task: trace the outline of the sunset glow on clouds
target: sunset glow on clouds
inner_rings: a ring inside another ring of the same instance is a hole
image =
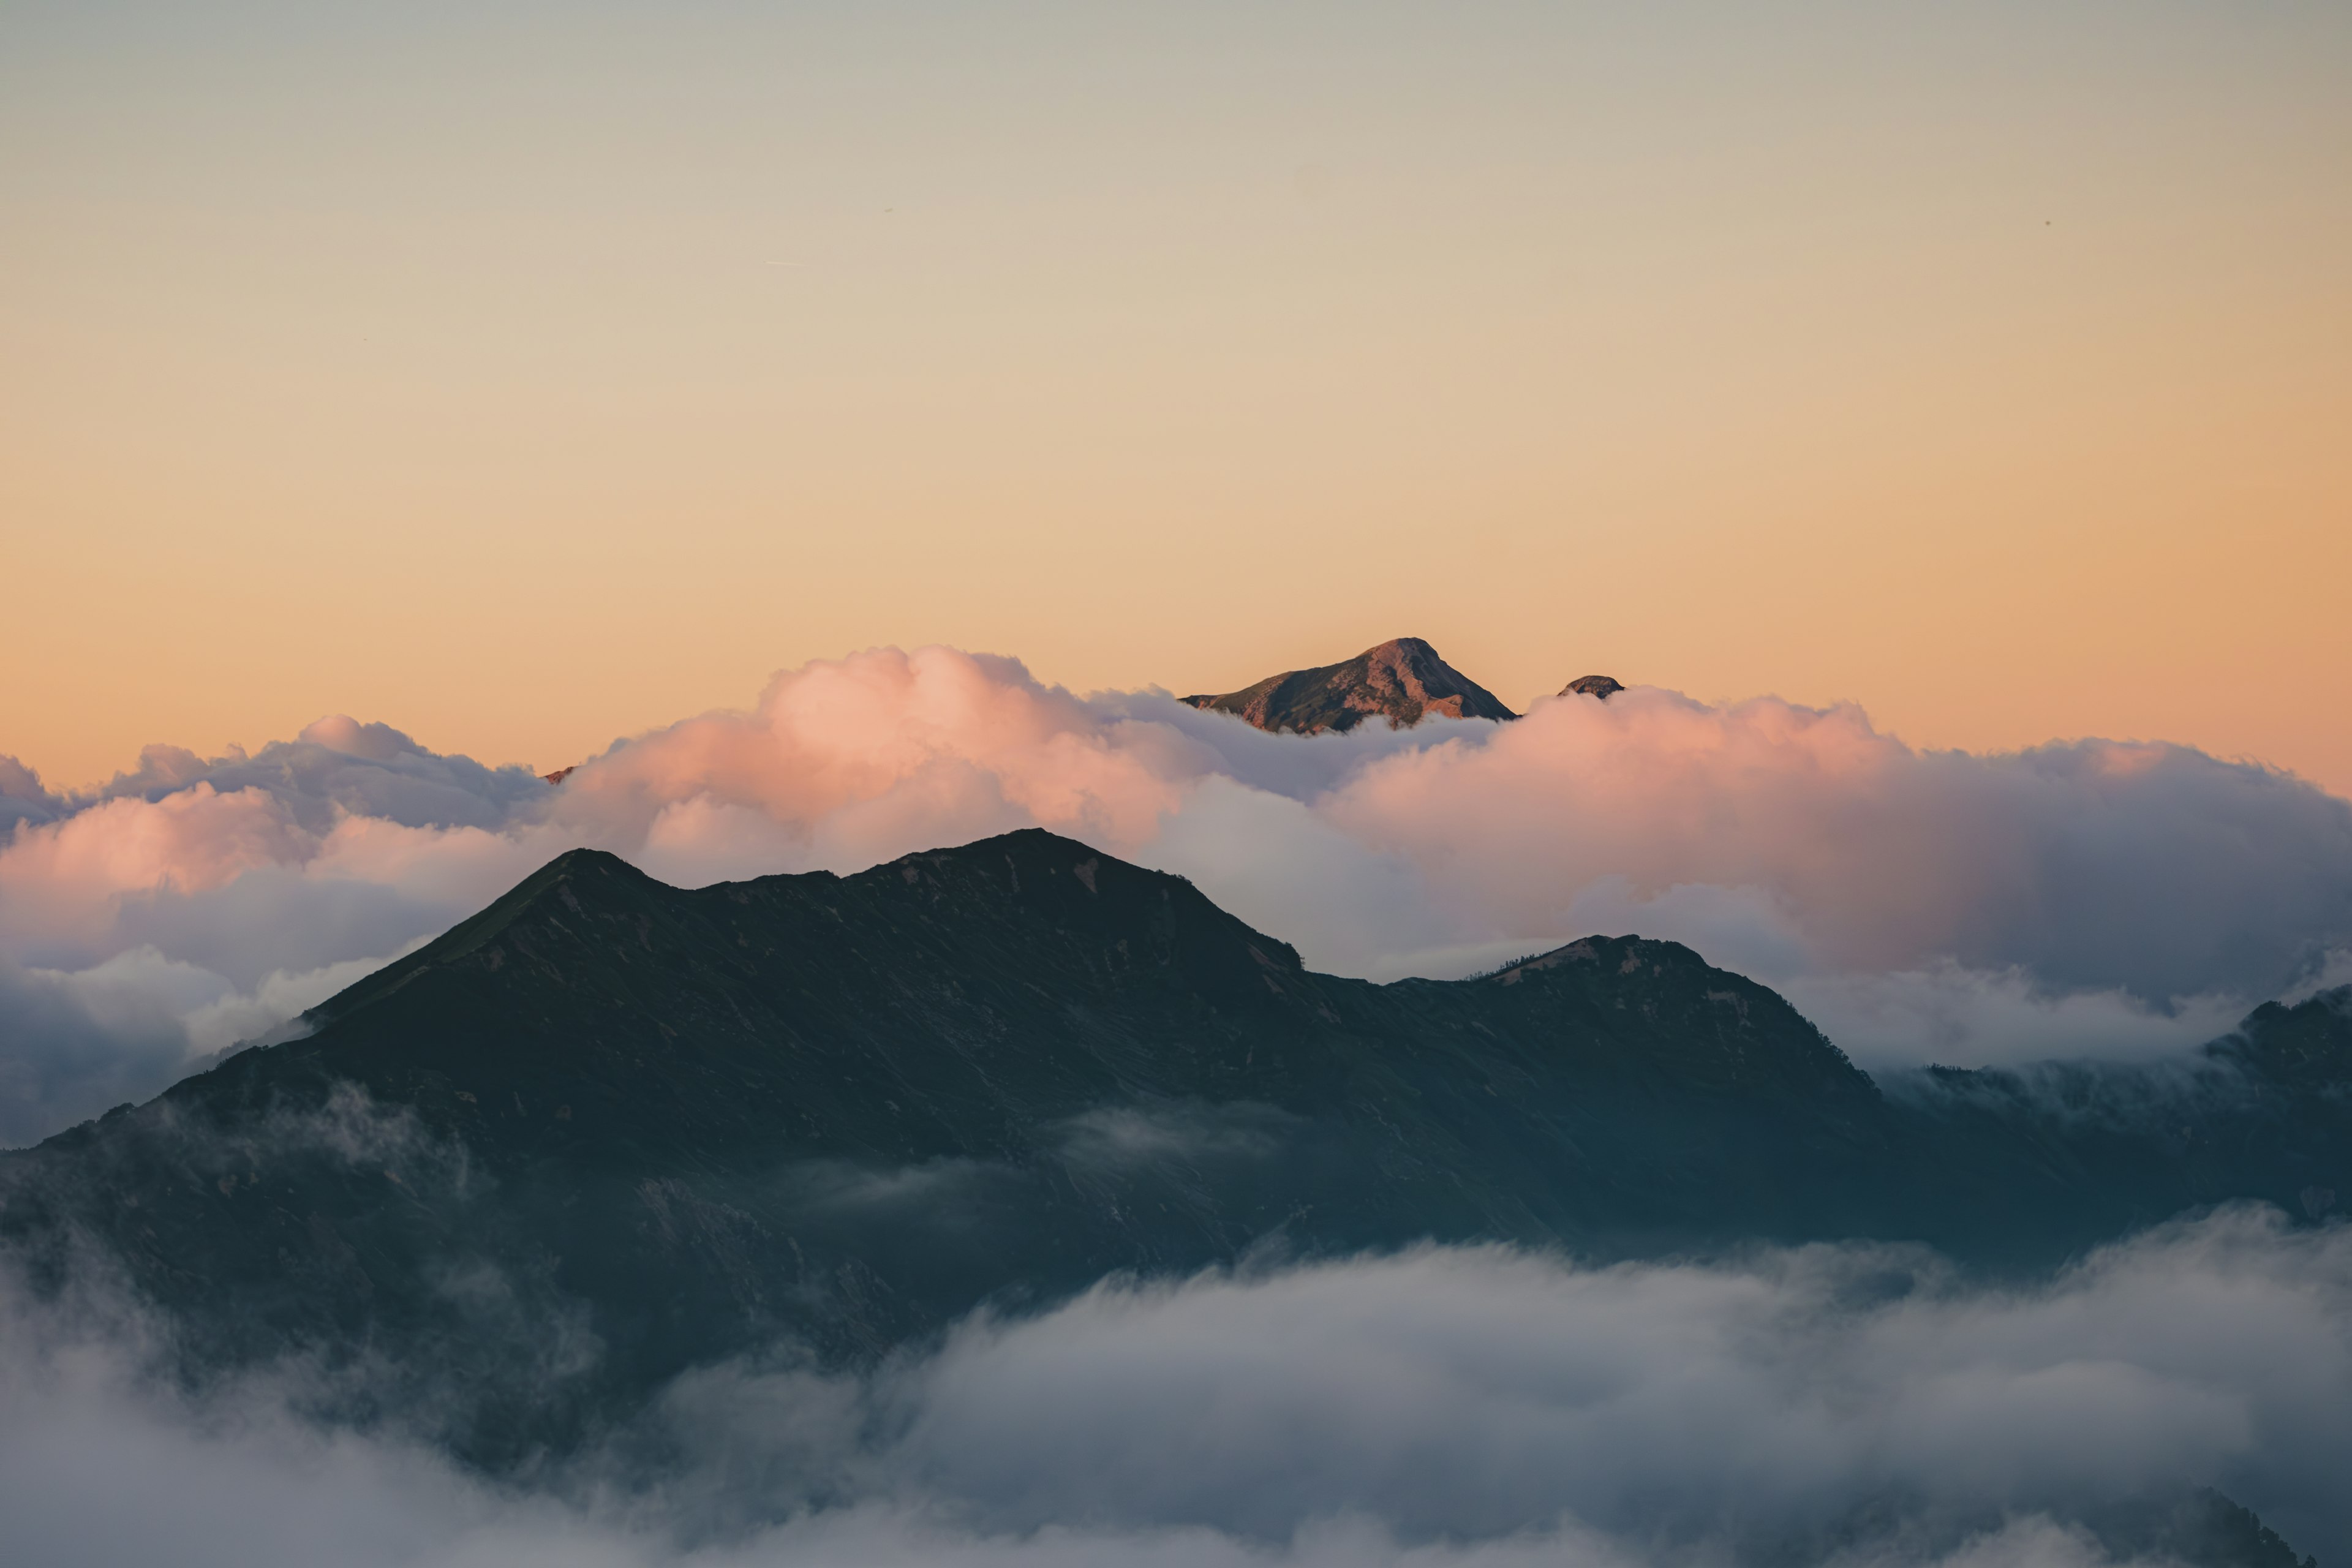
[[[214,754],[331,710],[391,717],[437,750],[553,769],[624,735],[742,697],[747,674],[881,642],[1009,649],[1071,689],[1221,690],[1410,630],[1517,707],[1591,669],[1715,699],[1853,700],[1913,746],[2000,750],[2085,734],[2178,740],[2352,791],[2352,625],[2338,605],[2352,554],[2352,8],[2323,0],[2018,5],[1339,4],[740,5],[692,0],[327,8],[273,0],[19,0],[0,21],[0,743],[60,787],[102,780],[159,735]]]
[[[1213,900],[1297,946],[1312,966],[1375,978],[1459,974],[1600,930],[1675,938],[1781,989],[1864,1064],[2162,1053],[2216,1036],[2252,1003],[2314,982],[2352,941],[2352,805],[2285,775],[2177,747],[2083,742],[1996,756],[1917,752],[1875,731],[1858,709],[1809,710],[1771,700],[1714,708],[1655,689],[1541,701],[1515,724],[1446,721],[1314,737],[1271,735],[1151,691],[1079,696],[1036,681],[1016,660],[939,647],[876,650],[780,674],[751,710],[707,713],[615,745],[552,787],[525,773],[431,754],[389,727],[333,717],[252,754],[207,761],[160,747],[97,796],[58,797],[21,768],[0,773],[17,826],[0,855],[0,1135],[20,1142],[161,1087],[195,1058],[268,1030],[472,911],[565,847],[597,846],[682,886],[784,871],[851,871],[915,850],[1037,825],[1193,879]]]

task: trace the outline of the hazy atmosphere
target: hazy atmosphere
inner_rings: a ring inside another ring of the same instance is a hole
[[[14,1564],[1113,1565],[1158,1568],[2342,1568],[2352,1558],[2352,8],[2321,0],[1969,5],[673,4],[0,3],[0,1554]]]

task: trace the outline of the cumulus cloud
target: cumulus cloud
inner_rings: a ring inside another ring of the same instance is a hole
[[[67,808],[67,803],[43,787],[37,772],[12,756],[0,753],[0,827],[9,827],[21,821],[44,822],[54,818]]]
[[[301,1374],[285,1370],[200,1395],[147,1374],[134,1314],[105,1336],[7,1296],[0,1315],[0,1499],[14,1545],[42,1563],[1076,1563],[1159,1564],[1717,1564],[1762,1560],[1889,1564],[2107,1564],[2137,1550],[2110,1527],[2117,1506],[2217,1483],[2323,1560],[2352,1545],[2352,1511],[2335,1473],[2352,1437],[2352,1228],[2292,1229],[2263,1211],[2238,1210],[2167,1227],[2098,1253],[2051,1279],[1995,1289],[1960,1279],[1927,1254],[1884,1247],[1768,1250],[1731,1262],[1588,1268],[1503,1248],[1445,1248],[1156,1281],[1114,1280],[1033,1318],[970,1320],[940,1345],[863,1373],[818,1371],[790,1354],[698,1371],[673,1385],[631,1431],[576,1458],[492,1483],[381,1428],[367,1436],[299,1419]]]
[[[2081,741],[2000,756],[1918,751],[1876,731],[1857,709],[1809,710],[1771,700],[1711,708],[1655,689],[1541,701],[1515,724],[1449,720],[1312,737],[1268,734],[1152,691],[1081,696],[1035,681],[1016,660],[936,647],[877,650],[779,674],[751,710],[705,714],[617,744],[552,788],[526,772],[434,754],[390,727],[333,717],[257,752],[206,759],[161,745],[100,791],[63,797],[14,762],[0,766],[0,955],[90,992],[99,966],[150,952],[154,1005],[176,1018],[192,1061],[230,1016],[257,1026],[308,991],[276,977],[356,973],[446,927],[565,847],[593,845],[682,885],[795,869],[854,870],[901,853],[1039,825],[1192,878],[1210,895],[1328,969],[1377,979],[1465,973],[1599,931],[1673,938],[1795,995],[1864,1065],[1936,1059],[1972,1066],[2049,1055],[2146,1055],[2179,1049],[2254,1002],[2305,984],[2352,943],[2352,805],[2288,775],[2173,746]],[[171,1072],[150,1015],[120,1025],[112,1066],[81,1011],[27,1000],[47,980],[0,987],[0,1038],[52,1064],[5,1136],[61,1124],[110,1083],[159,1088]],[[194,965],[228,989],[209,999],[171,965]]]
[[[1769,700],[1714,709],[1656,689],[1542,702],[1517,724],[1447,721],[1315,737],[1272,735],[1150,692],[1076,697],[1035,683],[1015,664],[933,649],[878,652],[781,676],[751,713],[709,715],[625,744],[576,773],[558,808],[570,821],[625,827],[612,846],[686,880],[731,867],[851,869],[912,849],[1035,823],[1189,876],[1234,911],[1295,942],[1312,963],[1375,978],[1465,972],[1601,929],[1674,937],[1772,983],[1807,979],[1841,1011],[1864,1059],[2015,1060],[2031,1052],[2143,1052],[2178,1047],[2186,1029],[2292,986],[2352,939],[2352,806],[2290,776],[2171,746],[2084,742],[1992,757],[1916,751],[1874,730],[1858,709],[1807,710]]]

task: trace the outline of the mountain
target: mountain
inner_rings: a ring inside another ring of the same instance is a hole
[[[95,1255],[166,1314],[192,1366],[231,1366],[287,1354],[394,1367],[415,1402],[446,1409],[459,1450],[493,1464],[575,1439],[688,1368],[788,1340],[823,1361],[867,1362],[940,1331],[976,1307],[1049,1302],[1118,1269],[1181,1273],[1268,1247],[1313,1257],[1436,1239],[1502,1238],[1599,1259],[1702,1253],[1753,1241],[1873,1237],[1925,1241],[1983,1268],[2039,1268],[2187,1206],[2251,1196],[2316,1217],[2352,1183],[2352,992],[2264,1011],[2174,1078],[1930,1073],[1875,1085],[1776,994],[1670,942],[1594,937],[1469,981],[1372,984],[1311,973],[1288,946],[1225,914],[1190,884],[1034,829],[898,860],[845,879],[821,872],[677,890],[594,850],[563,855],[471,920],[315,1009],[307,1038],[247,1050],[160,1096],[0,1159],[0,1236],[52,1291]]]
[[[2316,1223],[2342,1211],[2352,1194],[2352,988],[2344,986],[2291,1006],[2266,1003],[2228,1036],[2189,1060],[2164,1064],[2049,1063],[2026,1070],[1932,1069],[1889,1084],[1918,1149],[1942,1170],[1927,1203],[2010,1212],[2021,1244],[2054,1246],[2074,1226],[2021,1199],[2037,1182],[2066,1207],[2120,1233],[2188,1209],[2241,1197],[2257,1198]]]
[[[229,1363],[300,1347],[389,1346],[481,1392],[488,1413],[467,1440],[492,1450],[639,1395],[686,1366],[787,1333],[831,1356],[871,1355],[951,1321],[982,1300],[1066,1294],[1118,1268],[1186,1271],[1273,1238],[1314,1254],[1437,1237],[1499,1237],[1622,1256],[1687,1244],[1869,1229],[1868,1172],[1892,1155],[1878,1091],[1780,998],[1670,943],[1594,939],[1472,983],[1378,985],[1309,973],[1290,948],[1226,915],[1189,884],[1034,830],[903,859],[845,879],[819,872],[680,891],[597,851],[568,853],[446,936],[325,1003],[307,1039],[245,1051],[163,1095],[0,1160],[0,1232],[61,1281],[84,1240],[100,1243],[141,1291],[182,1319],[204,1360]],[[553,1321],[584,1302],[583,1331],[604,1348],[593,1375],[551,1397],[547,1366],[512,1355],[481,1316]],[[452,1293],[446,1281],[488,1268],[496,1289]]]
[[[1413,637],[1385,641],[1340,664],[1276,674],[1234,693],[1189,696],[1181,700],[1196,708],[1234,714],[1263,730],[1310,733],[1346,731],[1372,716],[1406,728],[1431,715],[1508,721],[1517,716],[1491,693],[1446,663],[1428,643]]]
[[[1603,675],[1586,675],[1571,681],[1560,690],[1559,696],[1589,695],[1602,700],[1624,689],[1622,684],[1611,677]]]

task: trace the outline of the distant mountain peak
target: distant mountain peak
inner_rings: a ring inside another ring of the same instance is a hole
[[[1309,734],[1349,730],[1369,718],[1381,717],[1398,727],[1409,727],[1432,715],[1507,721],[1517,716],[1489,691],[1450,666],[1427,641],[1408,636],[1381,643],[1349,660],[1335,665],[1283,672],[1231,693],[1192,695],[1181,700],[1199,709],[1233,714],[1263,730]]]
[[[1603,700],[1626,688],[1612,677],[1602,675],[1588,675],[1573,680],[1561,689],[1559,695],[1588,695]]]

